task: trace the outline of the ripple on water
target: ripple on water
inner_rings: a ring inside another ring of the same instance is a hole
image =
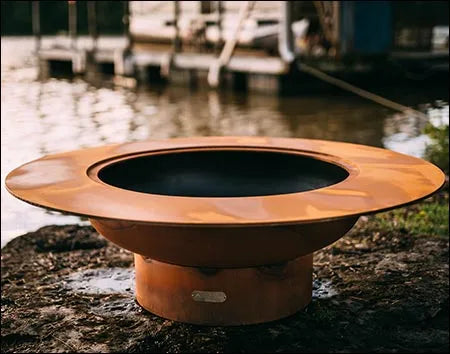
[[[426,141],[420,131],[426,123],[419,117],[407,114],[396,114],[361,98],[346,94],[338,95],[312,94],[295,97],[280,97],[276,95],[240,94],[227,91],[195,90],[179,87],[170,87],[161,91],[139,88],[135,90],[112,86],[108,84],[95,86],[80,79],[51,79],[37,82],[37,67],[33,55],[34,41],[32,37],[2,37],[1,46],[1,177],[3,182],[8,172],[20,165],[43,155],[101,145],[149,139],[157,139],[184,136],[196,136],[251,135],[324,139],[351,142],[383,147],[415,155],[422,154]],[[50,213],[15,199],[6,191],[2,182],[1,193],[1,247],[12,238],[46,225],[76,223],[81,221],[77,217]],[[434,93],[421,87],[413,91],[415,99],[409,99],[406,94],[400,97],[399,102],[406,103],[427,113],[434,123],[448,120],[448,88]],[[99,47],[113,48],[125,44],[122,38],[100,38]],[[44,37],[43,47],[63,38]],[[81,46],[89,47],[90,39],[81,37],[77,43]],[[390,98],[390,93],[384,92],[385,97]]]

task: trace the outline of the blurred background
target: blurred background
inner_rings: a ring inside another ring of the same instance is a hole
[[[113,143],[184,136],[259,135],[337,140],[382,147],[429,159],[448,172],[448,42],[449,28],[448,1],[116,1],[1,1],[1,174],[3,182],[9,171],[30,160],[52,153]],[[62,215],[28,205],[10,196],[1,184],[1,246],[12,238],[48,224],[84,223],[80,218]],[[413,109],[395,110],[330,84],[329,75]]]

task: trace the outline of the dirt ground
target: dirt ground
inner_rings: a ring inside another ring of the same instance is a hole
[[[149,313],[136,304],[133,294],[133,259],[131,254],[106,241],[91,228],[73,225],[61,226],[48,226],[14,239],[2,249],[1,268],[2,282],[1,313],[1,352],[8,352],[381,352],[385,353],[406,352],[449,352],[449,298],[448,237],[428,235],[416,231],[412,236],[405,226],[397,227],[394,218],[399,214],[386,214],[381,224],[375,216],[363,217],[349,234],[333,245],[315,254],[314,264],[315,292],[311,304],[304,310],[288,318],[266,324],[236,327],[206,327],[183,324],[163,319]],[[415,213],[420,209],[420,205],[405,208],[405,212]],[[380,225],[392,224],[389,229]],[[448,206],[448,193],[444,200]],[[439,195],[434,199],[443,202]]]

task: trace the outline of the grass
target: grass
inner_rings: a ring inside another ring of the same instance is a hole
[[[373,227],[387,231],[404,231],[413,236],[425,235],[449,238],[449,214],[448,191],[443,191],[436,197],[416,205],[409,207],[402,208],[376,215],[373,221]]]
[[[447,186],[432,197],[421,203],[387,212],[376,215],[372,220],[372,226],[380,230],[390,232],[401,231],[409,234],[412,236],[419,236],[423,235],[449,238],[449,191],[447,182]],[[431,141],[427,147],[425,153],[425,158],[438,166],[448,175],[449,173],[449,125],[444,125],[436,127],[429,123],[423,132],[428,135]]]
[[[431,139],[431,143],[427,147],[425,153],[425,158],[438,166],[448,175],[449,173],[449,126],[445,125],[440,127],[436,127],[428,123],[424,131],[429,137]]]

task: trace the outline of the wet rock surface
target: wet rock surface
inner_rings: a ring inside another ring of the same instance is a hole
[[[371,218],[363,217],[352,232],[336,243],[316,254],[314,261],[314,296],[310,305],[304,310],[288,318],[266,324],[236,327],[212,327],[196,326],[169,321],[146,312],[134,300],[132,254],[104,240],[91,227],[73,226],[49,226],[14,239],[2,249],[1,271],[2,275],[1,324],[2,352],[368,352],[448,352],[449,335],[448,328],[448,239],[426,235],[410,237],[402,230],[386,232],[372,229]]]

